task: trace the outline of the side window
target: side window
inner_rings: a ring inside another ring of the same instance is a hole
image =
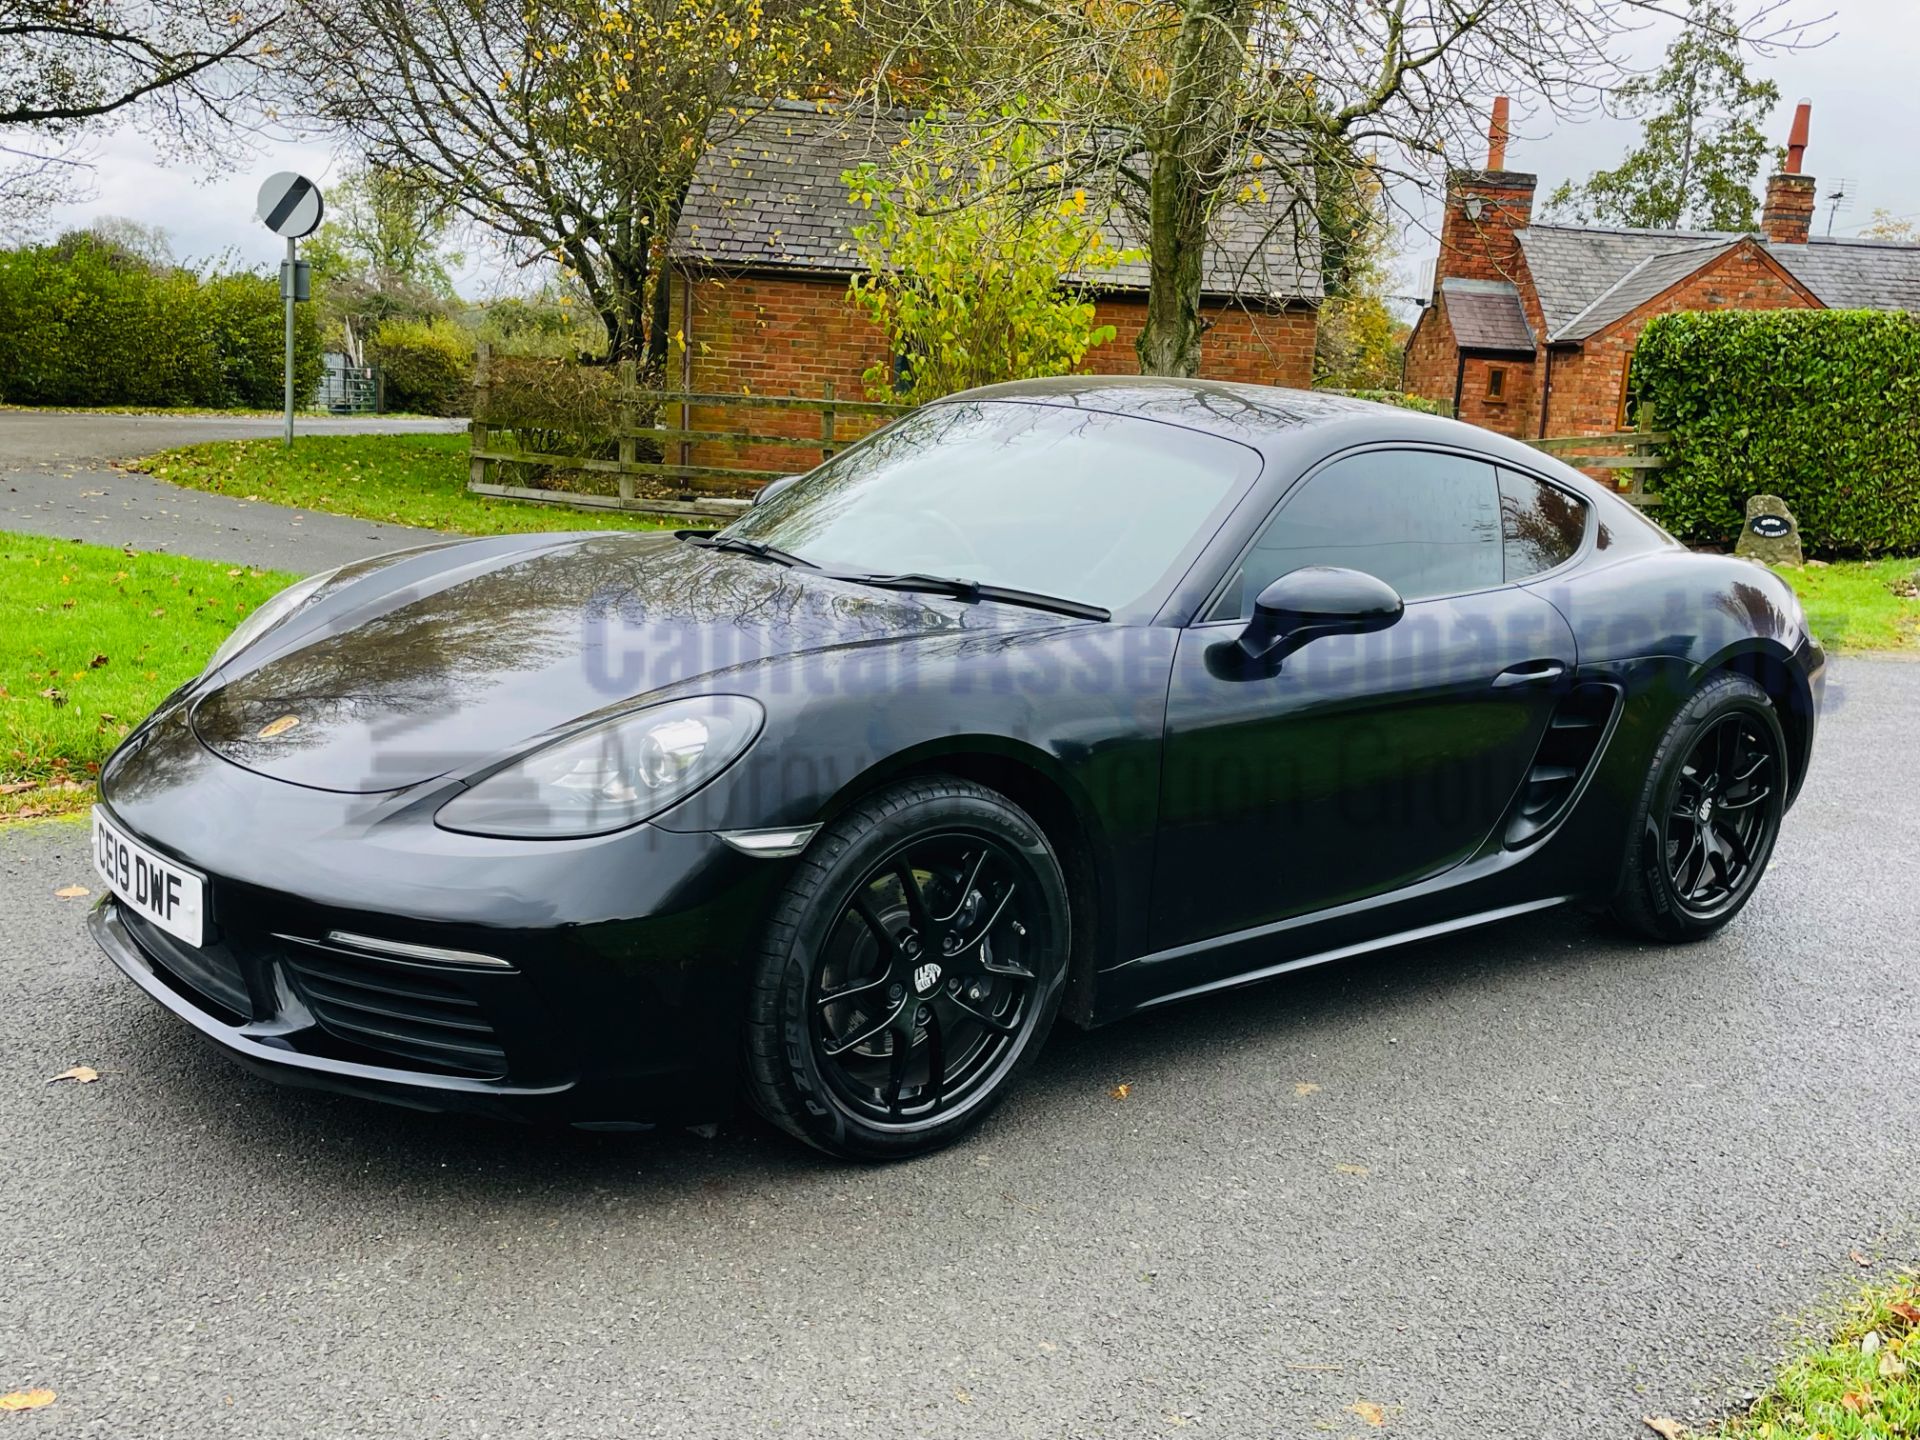
[[[1577,497],[1525,475],[1500,469],[1499,482],[1505,557],[1505,579],[1518,581],[1560,565],[1577,551],[1584,537],[1587,521],[1586,506]]]
[[[1339,566],[1367,572],[1389,583],[1406,602],[1498,586],[1503,580],[1500,503],[1494,467],[1484,462],[1431,452],[1378,451],[1340,460],[1314,475],[1275,515],[1246,558],[1236,582],[1207,618],[1248,617],[1257,594],[1277,577],[1304,566]]]

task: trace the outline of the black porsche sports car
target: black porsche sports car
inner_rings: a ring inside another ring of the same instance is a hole
[[[95,858],[111,891],[90,917],[98,942],[135,983],[230,1054],[273,1078],[397,1102],[619,1128],[714,1119],[740,1090],[774,1123],[839,1156],[902,1157],[952,1140],[1003,1098],[1061,1013],[1082,1026],[1304,966],[1574,901],[1607,907],[1641,935],[1674,942],[1709,934],[1749,901],[1807,766],[1823,684],[1823,656],[1788,585],[1757,563],[1686,551],[1632,507],[1532,448],[1450,421],[1337,397],[1201,382],[1074,378],[977,389],[922,408],[788,482],[721,532],[546,534],[434,544],[309,577],[267,603],[125,742],[103,770]]]

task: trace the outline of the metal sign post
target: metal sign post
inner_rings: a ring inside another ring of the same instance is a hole
[[[257,215],[272,231],[287,238],[286,256],[281,268],[281,291],[285,312],[284,398],[284,444],[290,448],[293,441],[295,398],[295,304],[310,299],[310,279],[308,263],[297,259],[297,240],[311,233],[320,224],[324,209],[322,195],[315,183],[293,172],[279,172],[269,177],[258,192]]]

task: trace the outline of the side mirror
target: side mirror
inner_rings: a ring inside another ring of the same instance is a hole
[[[799,475],[787,475],[768,482],[754,495],[751,504],[756,507],[767,502],[779,493],[790,487],[803,477]]]
[[[1246,659],[1273,663],[1323,635],[1372,633],[1397,623],[1405,609],[1401,597],[1391,586],[1374,576],[1349,568],[1308,566],[1284,574],[1265,587],[1255,601],[1253,616],[1236,643]]]

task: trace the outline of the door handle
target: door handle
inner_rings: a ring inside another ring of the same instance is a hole
[[[1528,662],[1508,668],[1499,673],[1492,682],[1494,688],[1508,688],[1518,686],[1546,684],[1556,680],[1566,673],[1567,665],[1557,660],[1548,659]]]

